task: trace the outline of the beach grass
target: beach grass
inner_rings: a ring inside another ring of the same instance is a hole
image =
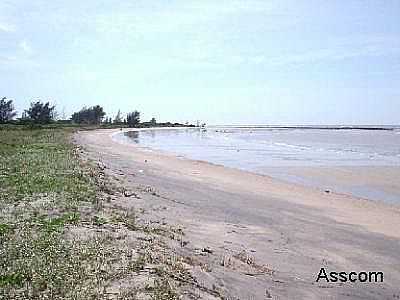
[[[136,299],[140,293],[145,294],[152,299],[177,299],[177,294],[167,275],[148,278],[142,288],[137,286],[131,276],[143,271],[147,263],[156,263],[150,259],[152,251],[158,251],[163,244],[155,238],[159,231],[136,223],[136,211],[127,212],[111,206],[104,199],[119,192],[118,188],[107,182],[105,174],[92,162],[80,159],[79,150],[71,141],[74,128],[42,128],[38,129],[9,127],[0,129],[0,299]],[[126,230],[130,233],[141,232],[152,237],[147,239],[151,242],[138,242],[132,234],[130,242],[121,240],[117,230]],[[119,287],[119,281],[131,282],[123,288]],[[165,261],[157,261],[162,266]],[[137,253],[132,256],[133,248]]]
[[[77,158],[71,140],[72,129],[8,129],[0,131],[0,240],[0,279],[1,295],[4,299],[21,298],[27,299],[48,297],[58,298],[88,297],[95,293],[89,288],[94,286],[94,282],[90,280],[91,273],[86,270],[92,258],[83,251],[83,247],[88,250],[90,246],[67,240],[64,236],[64,227],[81,222],[78,210],[80,202],[91,204],[96,196],[96,186],[94,181],[86,174],[88,170],[83,167]]]

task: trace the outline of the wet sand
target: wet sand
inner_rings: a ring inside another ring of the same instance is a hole
[[[285,181],[323,190],[330,190],[340,193],[352,195],[356,197],[377,201],[382,201],[387,204],[400,206],[400,177],[400,166],[336,166],[324,167],[321,166],[317,167],[272,167],[266,168],[265,173],[269,174],[274,177]]]
[[[154,211],[150,217],[156,217],[183,226],[189,245],[184,251],[193,252],[194,257],[197,249],[210,248],[212,253],[206,258],[211,269],[207,271],[192,266],[191,272],[201,282],[219,286],[230,299],[265,299],[270,296],[276,299],[397,299],[400,295],[400,229],[400,208],[343,194],[331,193],[284,182],[272,178],[198,161],[192,161],[142,149],[132,144],[122,144],[111,137],[120,130],[97,130],[81,132],[76,136],[76,142],[82,145],[93,159],[100,160],[108,166],[108,171],[115,176],[120,176],[126,185],[134,187],[141,185],[152,186],[160,197],[152,197],[135,205],[145,206],[150,210],[161,205],[165,209]],[[329,271],[382,271],[385,275],[384,283],[337,283],[315,282],[318,272],[323,266]],[[244,255],[249,266],[258,267],[259,272],[249,272],[233,262]]]

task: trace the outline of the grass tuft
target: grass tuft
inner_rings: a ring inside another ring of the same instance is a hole
[[[126,209],[112,205],[110,195],[126,197],[127,193],[108,181],[103,170],[89,161],[83,162],[79,156],[79,151],[71,142],[72,128],[17,128],[5,126],[0,128],[0,299],[110,299],[110,290],[114,295],[113,299],[135,299],[139,294],[152,299],[179,299],[174,282],[189,282],[191,278],[183,264],[168,252],[163,237],[179,236],[182,241],[183,230],[170,227],[153,225],[141,220],[134,209]],[[135,286],[134,276],[147,274],[154,284],[147,286]],[[129,282],[123,288],[120,282]]]

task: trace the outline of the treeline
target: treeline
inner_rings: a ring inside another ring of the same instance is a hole
[[[32,102],[29,108],[23,111],[21,118],[14,120],[17,114],[12,100],[3,97],[0,101],[0,123],[12,123],[10,122],[21,124],[37,124],[41,125],[54,123],[82,125],[100,125],[104,127],[118,126],[125,127],[147,127],[164,126],[168,127],[183,126],[187,126],[194,127],[194,125],[167,122],[165,123],[157,123],[156,119],[152,118],[149,122],[141,122],[140,117],[140,112],[135,110],[124,115],[119,111],[113,119],[110,117],[106,117],[106,113],[101,105],[97,105],[90,107],[84,107],[79,111],[73,113],[70,119],[59,119],[55,105],[52,105],[48,102],[44,103],[41,101]]]
[[[56,118],[55,110],[55,106],[51,106],[49,102],[45,103],[39,102],[32,102],[29,108],[22,113],[22,117],[18,121],[31,121],[32,123],[45,124],[52,122]],[[13,120],[17,114],[13,104],[13,100],[8,99],[4,96],[0,101],[0,123],[7,123],[13,121]]]
[[[81,124],[86,124],[93,125],[100,124],[106,114],[101,106],[97,105],[92,107],[87,108],[85,107],[83,108],[79,111],[72,114],[71,119],[74,123]]]

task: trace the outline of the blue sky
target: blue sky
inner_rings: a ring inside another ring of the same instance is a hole
[[[119,110],[126,112],[136,109],[140,110],[144,119],[155,117],[159,120],[194,121],[199,119],[211,124],[235,123],[258,124],[400,124],[400,1],[284,1],[223,1],[148,1],[109,1],[91,0],[87,1],[1,0],[0,5],[0,95],[13,99],[20,113],[33,100],[39,98],[56,103],[59,112],[67,115],[83,106],[101,104],[111,117]]]

